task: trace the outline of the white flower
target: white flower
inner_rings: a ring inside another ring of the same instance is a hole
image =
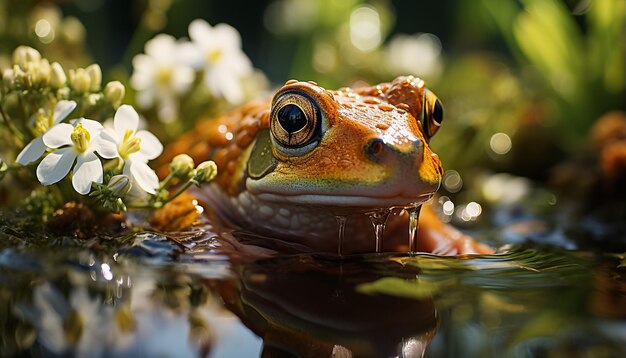
[[[34,132],[38,135],[18,154],[16,161],[22,165],[26,165],[37,160],[44,154],[46,147],[43,141],[43,135],[49,131],[53,127],[59,123],[69,115],[75,108],[77,104],[73,101],[62,100],[57,103],[52,113],[50,114],[43,111],[38,112],[34,121]]]
[[[103,169],[100,160],[93,151],[98,152],[103,158],[114,158],[117,154],[115,150],[111,150],[112,143],[108,143],[106,138],[99,136],[103,129],[102,125],[96,121],[82,118],[73,121],[72,124],[62,123],[56,125],[43,135],[43,143],[50,148],[60,148],[48,154],[37,167],[37,178],[44,185],[51,185],[63,179],[69,172],[75,162],[72,178],[72,185],[77,192],[84,195],[89,193],[92,182],[103,183]]]
[[[229,103],[240,103],[244,98],[243,82],[246,76],[252,73],[252,64],[241,48],[241,41],[240,36],[236,29],[226,24],[219,24],[212,28],[205,20],[196,19],[189,26],[189,34],[195,49],[185,46],[183,48],[185,55],[190,58],[195,67],[204,69],[204,81],[209,90],[218,96],[223,96]]]
[[[114,147],[109,150],[115,150],[117,154],[124,162],[123,174],[129,176],[134,184],[135,182],[141,189],[150,194],[155,194],[159,183],[158,177],[155,173],[147,164],[148,161],[156,158],[162,153],[163,147],[159,140],[151,133],[145,130],[138,130],[139,120],[139,116],[132,106],[128,105],[122,105],[116,112],[113,120],[114,130],[104,132],[102,136],[107,139],[106,143],[113,143]]]
[[[67,353],[71,351],[77,356],[91,356],[98,357],[103,353],[105,345],[101,338],[106,332],[106,328],[103,324],[108,319],[101,315],[101,302],[96,298],[92,299],[84,286],[73,289],[67,301],[60,291],[47,282],[34,288],[33,299],[36,312],[31,319],[37,328],[38,338],[42,345],[54,353],[59,354]]]
[[[163,120],[171,120],[177,111],[177,97],[183,94],[189,89],[195,78],[195,71],[180,61],[181,51],[179,51],[179,45],[172,36],[161,34],[146,43],[145,48],[145,54],[139,54],[133,58],[133,73],[130,81],[132,86],[137,92],[137,103],[142,108],[147,109],[156,105],[159,112],[159,118]]]

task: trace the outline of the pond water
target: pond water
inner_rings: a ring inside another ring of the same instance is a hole
[[[543,357],[547,356],[626,357],[626,261],[623,255],[582,248],[552,219],[539,221],[535,218],[493,228],[492,223],[473,233],[502,248],[494,255],[451,257],[441,257],[425,254],[373,254],[339,257],[331,255],[293,253],[251,260],[246,254],[225,256],[225,247],[234,243],[253,243],[259,238],[247,232],[221,231],[219,237],[206,233],[217,231],[207,222],[189,231],[168,235],[142,230],[86,239],[52,233],[21,212],[5,211],[0,214],[0,347],[2,356],[49,356],[294,357],[388,357],[392,356],[415,357]]]

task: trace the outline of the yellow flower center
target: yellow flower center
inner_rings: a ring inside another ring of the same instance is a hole
[[[157,83],[161,85],[168,86],[170,85],[172,78],[172,68],[163,67],[159,69],[157,73]]]
[[[126,130],[122,143],[117,150],[122,158],[125,159],[131,154],[136,152],[140,150],[141,138],[136,137],[132,138],[131,137],[135,131],[128,129],[130,130]]]
[[[51,110],[46,113],[43,109],[39,109],[36,115],[33,131],[35,136],[41,135],[48,131],[54,122],[53,114]]]
[[[76,311],[72,311],[63,321],[62,325],[65,338],[70,345],[74,345],[78,343],[83,333],[84,327],[84,320],[82,316]]]
[[[208,59],[209,63],[216,63],[222,57],[223,53],[224,52],[220,49],[218,49],[211,51],[208,55]]]
[[[90,133],[83,127],[80,122],[74,129],[71,134],[71,139],[77,151],[81,153],[85,152],[89,148],[90,140]]]

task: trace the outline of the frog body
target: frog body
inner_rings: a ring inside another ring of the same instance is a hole
[[[373,252],[373,229],[370,218],[372,212],[390,209],[385,236],[385,251],[407,250],[408,222],[402,208],[409,209],[421,205],[438,190],[443,173],[441,162],[427,143],[443,122],[443,110],[440,101],[418,77],[402,76],[390,82],[368,87],[327,90],[313,82],[287,81],[272,98],[253,102],[227,115],[199,123],[194,130],[184,135],[166,151],[166,158],[182,152],[189,154],[197,162],[211,158],[218,166],[218,176],[203,192],[203,199],[223,218],[238,226],[316,251],[336,252],[338,244],[345,253]],[[420,222],[420,250],[446,254],[491,251],[438,221],[431,211],[421,214],[425,219]],[[338,219],[346,222],[343,239],[339,239]]]

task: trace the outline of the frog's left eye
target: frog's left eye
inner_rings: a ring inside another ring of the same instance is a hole
[[[285,93],[275,100],[270,116],[270,122],[271,132],[275,140],[280,144],[288,148],[296,148],[305,146],[315,140],[319,128],[320,116],[320,111],[318,105],[313,99],[306,95],[298,93]]]
[[[424,102],[422,112],[422,117],[421,119],[424,135],[429,138],[433,136],[437,131],[441,125],[443,121],[443,107],[440,101],[435,94],[430,91],[426,90],[424,96]]]

